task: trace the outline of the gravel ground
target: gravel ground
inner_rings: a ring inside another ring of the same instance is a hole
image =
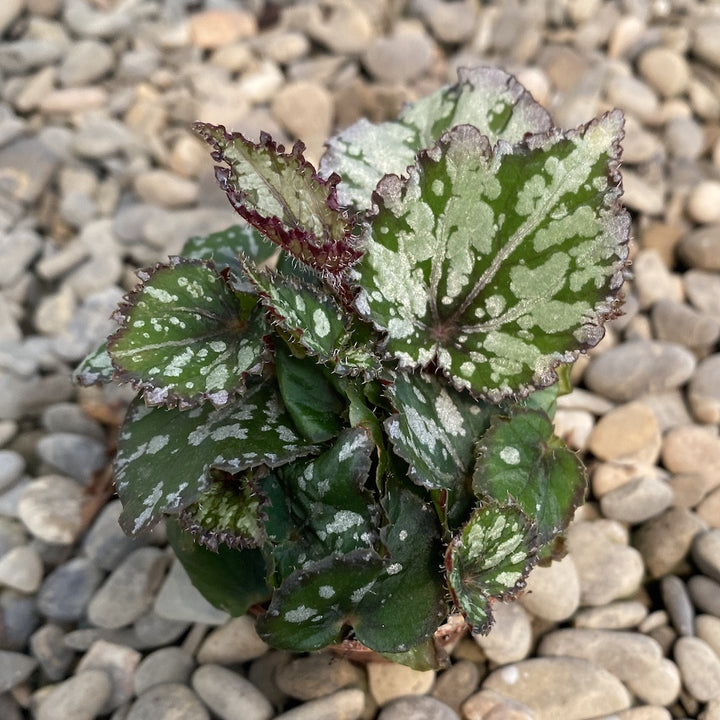
[[[0,10],[0,718],[50,720],[267,720],[524,720],[720,718],[720,59],[720,3],[688,0],[506,0],[443,2],[435,0],[316,0],[304,3],[216,0],[1,0]],[[118,504],[108,492],[107,462],[113,426],[130,396],[125,389],[79,390],[70,384],[69,371],[109,330],[113,305],[136,283],[133,271],[178,251],[187,236],[224,228],[235,220],[214,180],[207,150],[188,130],[193,120],[217,121],[253,136],[263,128],[280,140],[304,139],[315,161],[327,134],[364,116],[377,120],[393,117],[402,104],[454,79],[456,66],[494,64],[515,73],[563,127],[574,126],[615,105],[627,113],[624,165],[625,201],[633,216],[633,273],[625,311],[598,348],[576,365],[577,390],[562,400],[557,429],[588,460],[592,493],[568,534],[569,556],[547,569],[536,569],[521,601],[497,607],[497,626],[487,638],[459,640],[447,671],[422,673],[391,665],[358,666],[326,655],[296,656],[267,649],[247,617],[230,619],[201,600],[168,552],[161,528],[140,542],[127,540],[117,526]]]

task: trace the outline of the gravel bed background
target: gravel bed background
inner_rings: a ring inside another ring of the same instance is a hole
[[[720,3],[691,0],[520,0],[459,1],[346,0],[287,3],[220,0],[1,0],[0,9],[0,715],[3,720],[268,720],[524,720],[720,718],[720,48]],[[236,220],[214,180],[208,151],[188,130],[192,120],[219,122],[255,137],[262,128],[285,142],[301,137],[316,162],[326,135],[364,115],[376,121],[393,117],[401,105],[455,79],[456,66],[493,64],[514,72],[564,127],[574,126],[615,105],[627,113],[624,165],[625,202],[633,215],[633,269],[626,307],[599,347],[575,367],[576,391],[561,400],[557,429],[585,457],[591,471],[590,499],[570,529],[566,559],[532,574],[528,593],[517,603],[497,606],[497,626],[487,638],[462,638],[454,648],[452,668],[435,674],[375,663],[360,667],[325,654],[302,657],[267,649],[248,618],[230,619],[200,599],[167,550],[162,528],[142,541],[129,541],[117,527],[118,505],[108,490],[108,457],[114,425],[131,395],[125,389],[79,390],[70,384],[71,368],[113,328],[108,318],[118,299],[135,284],[134,268],[166,259],[191,235],[222,229]]]

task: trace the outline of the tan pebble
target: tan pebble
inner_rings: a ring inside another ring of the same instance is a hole
[[[471,696],[462,706],[462,715],[465,720],[535,720],[535,716],[531,709],[522,703],[510,699],[492,690],[484,689]]]
[[[419,671],[399,664],[377,663],[368,663],[367,670],[370,693],[378,705],[382,707],[394,699],[406,695],[424,695],[430,691],[435,681],[436,672],[432,670],[426,671]]]
[[[632,402],[620,406],[606,413],[596,424],[589,438],[588,447],[595,456],[603,460],[627,461],[650,465],[654,463],[659,455],[662,441],[657,420],[651,409],[639,402]]]
[[[228,10],[212,9],[190,15],[190,34],[192,43],[196,46],[203,49],[211,49],[230,44],[242,38],[252,37],[257,31],[256,21],[251,14],[241,10]]]
[[[555,561],[548,567],[537,566],[531,572],[527,580],[526,590],[520,598],[522,605],[535,616],[553,622],[560,622],[571,617],[578,607],[580,602],[580,587],[578,575],[572,558],[569,554],[560,560]]]
[[[691,219],[701,224],[713,223],[720,222],[720,181],[712,180],[706,180],[699,183],[694,187],[689,196],[687,202],[687,212]]]
[[[684,425],[669,430],[663,438],[662,451],[662,462],[666,469],[673,473],[696,473],[706,476],[710,479],[712,488],[720,486],[720,439],[715,428],[709,428],[698,425]]]
[[[668,48],[656,47],[648,50],[641,55],[638,61],[638,69],[641,75],[661,96],[668,97],[676,96],[686,91],[690,78],[690,70],[687,62],[683,56]]]
[[[495,621],[488,635],[475,635],[475,640],[482,649],[489,660],[499,665],[518,661],[528,657],[533,641],[533,635],[529,616],[521,604],[511,600],[504,602],[496,602],[493,606],[493,613]]]
[[[46,114],[59,113],[57,114],[77,113],[89,110],[102,108],[107,105],[109,98],[106,90],[96,86],[78,87],[54,90],[48,93],[40,102],[40,111]]]

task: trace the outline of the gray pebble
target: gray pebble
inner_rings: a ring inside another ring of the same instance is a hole
[[[119,643],[140,650],[152,649],[171,644],[176,641],[188,631],[188,623],[169,620],[159,616],[151,610],[142,615],[128,628],[101,631],[101,636],[109,641]]]
[[[179,647],[166,647],[155,651],[146,656],[139,664],[134,675],[134,688],[136,695],[140,696],[151,687],[165,683],[189,684],[190,678],[195,667],[195,662],[190,654]]]
[[[152,687],[142,694],[133,704],[125,720],[210,720],[210,714],[197,697],[187,686],[174,683],[165,683]]]
[[[674,575],[669,575],[661,578],[660,589],[664,605],[670,619],[679,636],[690,636],[694,634],[694,627],[695,613],[686,586],[680,578]]]
[[[421,75],[428,67],[432,61],[434,49],[434,44],[420,28],[413,27],[401,32],[395,31],[392,36],[385,36],[377,38],[368,48],[363,57],[363,64],[372,77],[381,82],[396,83],[407,83]]]
[[[84,0],[66,0],[64,10],[63,19],[68,28],[77,34],[84,37],[111,38],[123,33],[132,27],[134,16],[130,11],[133,6],[119,6],[114,9],[103,11],[91,5]]]
[[[83,411],[82,407],[74,403],[58,403],[48,407],[42,414],[42,425],[49,433],[66,432],[89,436],[100,441],[105,441],[105,432],[100,424],[95,420],[91,418]]]
[[[22,524],[12,519],[0,516],[0,557],[13,548],[23,545],[27,542],[28,537],[27,533]]]
[[[11,450],[0,450],[0,493],[20,479],[25,471],[26,463],[21,454]]]
[[[717,353],[706,358],[700,362],[690,382],[687,393],[688,399],[693,415],[698,422],[711,425],[720,423],[720,354]]]
[[[42,143],[34,139],[28,139],[22,138],[8,144],[0,149],[0,190],[14,199],[27,203],[34,203],[46,189],[54,174],[59,164],[59,158]]]
[[[64,50],[63,46],[59,43],[37,38],[29,38],[12,41],[5,41],[0,48],[0,69],[13,74],[26,74],[31,71],[44,66],[51,65],[61,58]]]
[[[38,234],[28,229],[19,229],[0,237],[0,255],[3,259],[2,273],[0,277],[0,288],[10,287],[18,281],[28,269],[33,260],[40,252],[42,248],[42,240]]]
[[[25,651],[30,637],[40,624],[41,620],[36,608],[35,598],[31,596],[20,595],[11,590],[5,590],[0,595],[0,615],[2,619],[2,648],[6,650],[19,651]]]
[[[49,465],[53,469],[77,480],[84,485],[89,485],[94,473],[104,467],[109,462],[105,443],[90,437],[68,432],[61,432],[48,434],[38,442],[36,449],[40,459]]]
[[[408,696],[394,701],[383,708],[378,716],[378,720],[461,720],[457,712],[440,700],[429,696]]]
[[[84,616],[90,600],[102,581],[103,574],[88,558],[80,556],[71,559],[48,574],[44,580],[37,597],[38,609],[46,618],[59,622],[76,622]]]
[[[618,488],[607,493],[601,498],[600,503],[602,513],[605,517],[633,524],[638,524],[658,515],[671,505],[673,500],[672,490],[666,481],[654,474],[633,479]]]
[[[45,677],[51,682],[57,682],[66,678],[75,656],[74,651],[65,644],[65,632],[56,624],[49,623],[42,626],[33,633],[30,639],[30,649],[33,655],[38,661]]]
[[[648,614],[647,607],[640,601],[626,600],[628,601],[617,601],[604,606],[592,608],[582,608],[574,615],[572,621],[575,627],[580,628],[616,630],[621,630],[636,627],[641,624]]]
[[[720,271],[720,225],[706,225],[689,233],[678,243],[678,252],[683,261],[691,267],[708,271]]]
[[[59,68],[58,79],[64,87],[88,85],[102,78],[113,68],[115,61],[115,56],[111,48],[105,43],[91,39],[82,39],[73,43]]]
[[[340,690],[327,696],[313,700],[276,716],[274,720],[359,720],[364,713],[366,698],[362,690],[353,688]]]
[[[680,345],[659,341],[635,341],[614,347],[594,357],[586,370],[584,377],[586,383],[591,390],[617,402],[626,402],[637,398],[646,393],[662,392],[673,389],[685,383],[692,375],[696,363],[694,355]]]
[[[95,160],[107,158],[118,153],[129,151],[134,143],[133,137],[125,126],[115,119],[99,117],[84,124],[74,137],[72,145],[73,150],[78,156]]]
[[[677,640],[674,649],[674,656],[682,676],[683,683],[688,691],[697,701],[704,702],[713,699],[720,699],[720,660],[707,643],[696,637],[682,637]]]
[[[654,334],[657,339],[680,344],[690,348],[708,348],[714,345],[720,337],[720,322],[707,314],[698,311],[683,303],[669,299],[664,299],[654,304],[651,310],[651,318]]]
[[[6,692],[24,681],[30,676],[37,666],[37,660],[22,653],[0,650],[0,694]]]
[[[162,579],[169,560],[167,554],[157,548],[145,547],[133,551],[112,573],[93,597],[88,606],[88,619],[95,625],[102,628],[113,629],[123,627],[133,622],[151,606],[157,589]]]
[[[197,653],[198,662],[202,664],[213,663],[226,665],[246,662],[262,655],[269,649],[268,645],[259,637],[255,629],[255,621],[249,616],[245,615],[230,620],[211,632],[204,640]]]
[[[720,322],[720,274],[703,270],[690,270],[683,275],[683,283],[687,297],[692,305],[699,310],[708,314]]]
[[[116,499],[108,503],[98,515],[83,540],[83,551],[96,567],[112,572],[133,550],[143,546],[147,543],[147,538],[132,538],[124,533],[119,524],[119,517],[122,510],[122,503]]]
[[[698,610],[705,613],[709,613],[720,618],[720,584],[703,575],[693,575],[688,581],[688,591],[693,603]]]
[[[692,547],[692,557],[699,568],[704,574],[717,582],[720,582],[720,529],[711,529],[705,532],[700,533],[695,537]]]
[[[233,720],[240,716],[245,720],[269,720],[275,713],[270,703],[255,686],[242,676],[224,667],[213,664],[200,666],[192,675],[192,686],[195,691],[211,710],[223,720]]]
[[[112,692],[112,682],[106,673],[100,670],[90,670],[78,674],[55,686],[44,696],[38,708],[36,716],[37,720],[67,720],[71,717],[75,720],[94,720]]]

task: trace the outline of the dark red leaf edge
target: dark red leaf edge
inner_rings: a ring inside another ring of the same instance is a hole
[[[245,378],[249,375],[260,374],[264,366],[271,361],[271,353],[263,337],[264,347],[257,365],[249,371],[243,372],[237,385],[228,394],[227,401],[218,405],[208,393],[202,391],[195,400],[191,401],[175,393],[167,392],[123,367],[112,356],[111,345],[122,337],[127,329],[128,315],[142,291],[146,282],[157,272],[183,264],[205,265],[216,271],[215,263],[211,260],[199,260],[170,255],[168,263],[157,263],[151,267],[139,269],[135,273],[141,282],[131,291],[124,295],[111,317],[121,326],[107,338],[108,350],[114,370],[113,380],[122,383],[127,383],[135,390],[141,393],[147,407],[163,407],[185,411],[201,405],[209,400],[216,408],[224,406],[234,397],[241,395],[245,389]],[[231,291],[235,292],[230,277],[222,273],[217,273],[218,277],[226,283]]]
[[[285,153],[285,147],[275,142],[267,132],[260,132],[259,143],[253,143],[237,132],[229,133],[223,125],[213,125],[209,123],[194,123],[193,128],[196,133],[215,149],[211,156],[217,162],[225,162],[222,150],[206,129],[210,128],[220,130],[229,143],[237,140],[256,149],[264,149],[295,164],[299,175],[310,174],[310,182],[322,187],[327,193],[326,206],[344,220],[347,231],[342,238],[325,237],[319,238],[301,227],[287,228],[278,216],[267,217],[247,206],[245,193],[232,187],[230,180],[231,168],[215,166],[215,176],[221,187],[226,193],[233,208],[248,222],[268,238],[302,262],[320,272],[323,276],[338,275],[361,257],[362,253],[355,244],[355,239],[352,233],[355,221],[338,203],[336,186],[342,180],[335,172],[326,179],[320,177],[314,167],[303,155],[305,145],[300,141],[296,141],[290,153]]]
[[[535,381],[518,386],[510,396],[514,400],[524,398],[534,391],[548,387],[558,380],[556,368],[562,365],[574,363],[580,355],[595,347],[605,337],[605,324],[623,315],[624,294],[621,290],[624,281],[631,277],[628,245],[631,237],[631,217],[620,201],[624,191],[620,171],[622,155],[621,143],[626,134],[622,126],[611,147],[607,174],[609,203],[606,199],[604,211],[608,219],[608,227],[621,238],[617,247],[615,264],[609,286],[609,293],[602,303],[597,303],[595,316],[586,318],[577,331],[583,338],[575,349],[568,351],[555,360],[544,375],[537,377]],[[614,109],[574,129],[565,132],[555,126],[546,132],[530,135],[519,143],[508,147],[508,152],[519,153],[533,149],[553,139],[571,139],[583,134],[606,117],[613,115],[620,118],[624,127],[624,114],[620,109]],[[377,190],[385,182],[407,183],[407,177],[388,173],[379,181],[373,194],[373,209],[365,216],[370,227],[384,201]],[[475,398],[498,403],[508,398],[507,394],[492,395],[476,392],[455,380],[452,375],[441,369],[442,374],[457,390],[469,392]],[[416,157],[416,165],[408,168],[410,174],[422,162],[434,162],[446,135],[456,128],[451,128],[442,135],[432,148],[421,150]],[[352,306],[364,321],[370,322],[377,331],[386,336],[387,331],[374,322],[367,311],[357,304]],[[353,296],[363,288],[355,281],[348,279]],[[435,359],[419,369],[426,370],[435,368]],[[383,352],[385,343],[381,341],[378,349]],[[498,148],[491,148],[488,143],[489,152],[496,152]],[[394,360],[393,356],[386,354],[385,359]]]

